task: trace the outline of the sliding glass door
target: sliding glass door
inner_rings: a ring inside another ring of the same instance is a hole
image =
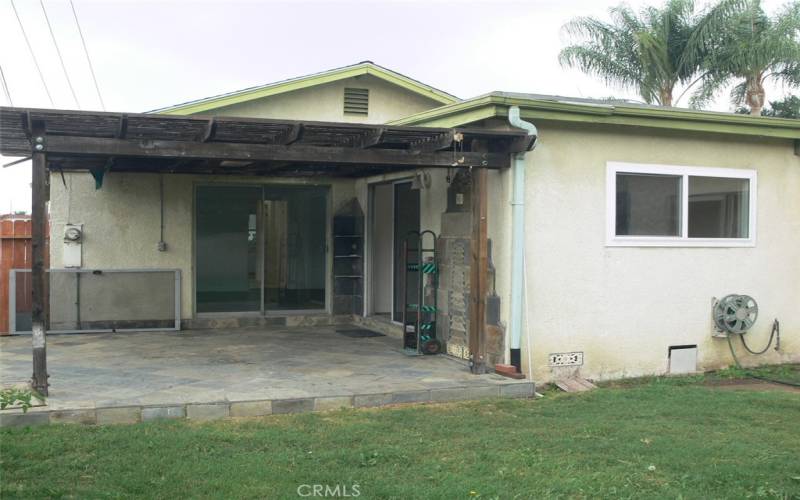
[[[265,310],[316,310],[325,308],[327,189],[314,186],[265,186],[264,193],[263,223],[265,238],[263,257],[265,277]]]
[[[327,217],[327,188],[314,186],[271,185],[262,187],[238,186],[200,186],[196,192],[196,301],[198,313],[270,312],[275,311],[320,310],[325,309]]]
[[[257,220],[262,197],[261,187],[246,187],[216,186],[212,187],[198,187],[196,193],[196,296],[198,313],[215,312],[244,312],[261,310],[261,282],[258,263],[259,234]]]

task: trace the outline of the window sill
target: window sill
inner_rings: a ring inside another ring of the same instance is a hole
[[[606,247],[675,247],[694,248],[698,247],[713,248],[739,248],[756,247],[755,239],[704,238],[671,238],[665,237],[616,237],[606,242]]]

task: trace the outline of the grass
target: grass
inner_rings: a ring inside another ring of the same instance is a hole
[[[800,498],[800,394],[783,392],[723,391],[674,379],[653,379],[623,388],[610,387],[583,394],[549,394],[541,400],[503,400],[294,415],[201,424],[179,421],[103,427],[55,426],[0,431],[0,497],[293,498],[302,484],[346,487],[352,496],[356,484],[361,498],[656,498]]]

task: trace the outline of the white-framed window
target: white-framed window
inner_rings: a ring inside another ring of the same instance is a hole
[[[754,246],[756,235],[756,208],[757,176],[755,170],[722,168],[607,162],[607,246],[700,246],[733,247]]]

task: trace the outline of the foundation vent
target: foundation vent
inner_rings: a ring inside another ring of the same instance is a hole
[[[697,356],[698,352],[697,345],[678,345],[674,346],[669,346],[668,354],[669,370],[669,374],[691,374],[697,372]]]
[[[584,359],[584,352],[566,352],[564,353],[550,353],[548,357],[549,361],[549,366],[553,367],[566,366],[578,366],[583,365]]]
[[[369,89],[349,88],[344,88],[344,114],[361,115],[368,115],[369,93]]]

